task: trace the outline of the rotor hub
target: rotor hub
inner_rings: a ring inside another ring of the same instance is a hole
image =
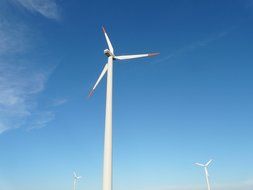
[[[108,57],[112,56],[113,58],[114,56],[114,55],[109,49],[105,49],[104,52],[104,54]]]

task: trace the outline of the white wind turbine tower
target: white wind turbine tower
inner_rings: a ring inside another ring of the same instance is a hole
[[[104,151],[103,172],[103,190],[112,190],[112,97],[113,69],[113,61],[116,60],[125,60],[138,58],[154,56],[158,54],[158,53],[145,54],[131,55],[127,55],[115,56],[113,47],[107,34],[104,27],[102,27],[106,40],[109,49],[104,49],[104,53],[108,58],[108,62],[105,64],[103,69],[99,77],[91,91],[89,95],[90,96],[91,96],[98,84],[105,74],[106,72],[107,74],[107,78],[106,99],[106,103],[105,124],[104,145]]]
[[[77,175],[74,171],[73,173],[74,181],[73,186],[73,190],[76,190],[76,184],[78,180],[82,178],[82,176],[77,176]]]
[[[199,166],[204,167],[206,180],[208,188],[208,190],[210,190],[210,189],[209,174],[207,168],[212,161],[213,160],[209,160],[206,164],[194,163]]]

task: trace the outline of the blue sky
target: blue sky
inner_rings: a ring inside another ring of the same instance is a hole
[[[211,158],[215,159],[209,169],[211,184],[218,190],[248,190],[253,188],[252,144],[253,124],[253,74],[252,55],[253,43],[253,0],[229,1],[172,0],[166,1],[121,1],[9,0],[1,0],[0,5],[0,154],[0,189],[9,190],[67,190],[72,188],[72,174],[74,170],[84,178],[78,183],[78,189],[87,189],[100,190],[102,183],[102,161],[105,101],[105,79],[98,87],[92,99],[85,98],[101,71],[106,60],[102,50],[107,49],[101,26],[105,26],[113,44],[116,54],[155,52],[161,52],[159,56],[153,58],[121,62],[114,65],[113,128],[114,138],[114,190],[196,190],[205,188],[204,174],[202,169],[192,165],[196,162],[206,162]]]

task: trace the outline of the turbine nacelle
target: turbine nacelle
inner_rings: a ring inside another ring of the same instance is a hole
[[[77,175],[74,171],[73,174],[74,180],[78,180],[82,178],[82,176],[77,176]]]
[[[112,56],[113,58],[114,56],[114,55],[109,49],[105,49],[104,52],[104,54],[108,57]]]

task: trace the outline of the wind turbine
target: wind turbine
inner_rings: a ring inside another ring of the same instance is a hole
[[[73,190],[76,190],[76,184],[78,180],[82,178],[82,176],[76,176],[78,175],[74,172],[73,171],[74,182],[73,186]]]
[[[213,159],[209,160],[206,164],[194,163],[199,166],[204,167],[206,180],[208,188],[208,190],[210,190],[209,175],[207,168],[212,161],[212,160]]]
[[[158,54],[158,53],[145,54],[131,55],[124,55],[116,56],[114,53],[114,49],[104,27],[102,27],[108,47],[110,49],[106,49],[105,48],[104,53],[108,58],[108,62],[105,64],[103,69],[100,75],[91,91],[90,91],[89,95],[90,97],[93,93],[95,89],[105,74],[106,73],[107,73],[107,77],[106,98],[106,103],[105,124],[104,145],[104,150],[103,171],[103,190],[112,190],[112,99],[113,77],[113,61],[120,60],[125,60],[139,58],[154,56]]]

